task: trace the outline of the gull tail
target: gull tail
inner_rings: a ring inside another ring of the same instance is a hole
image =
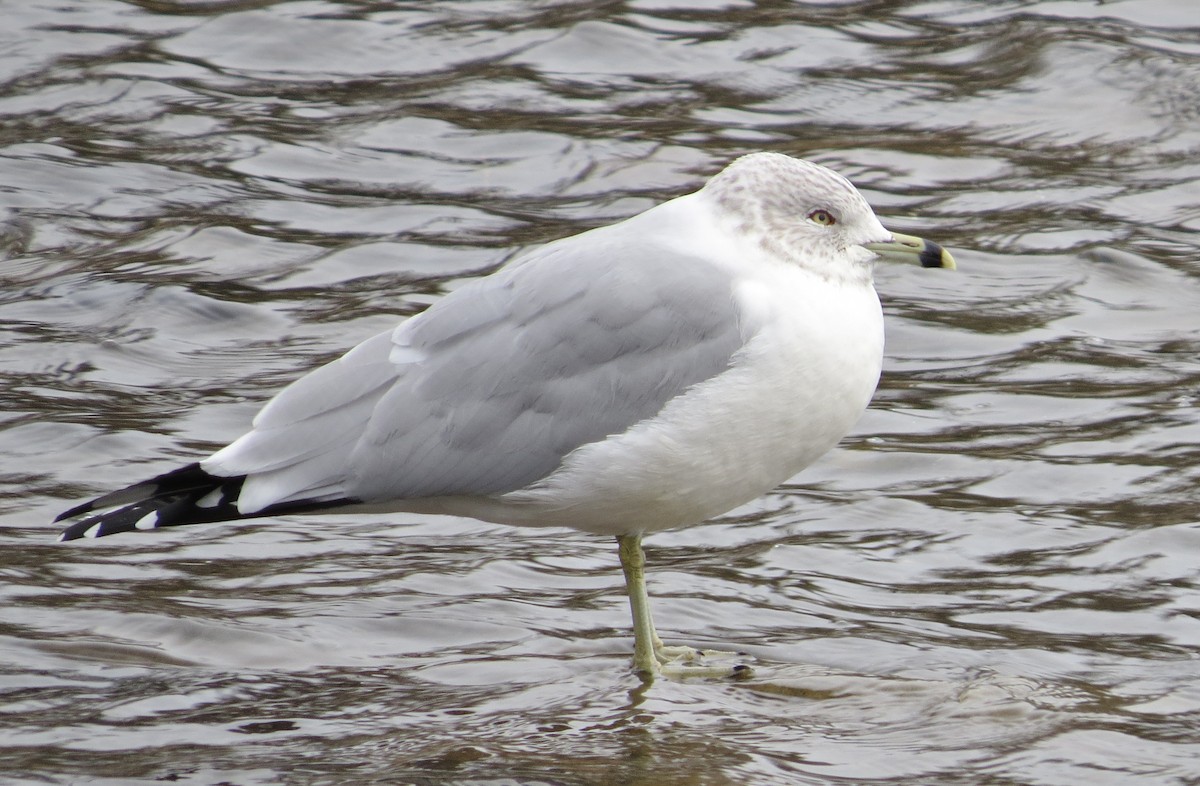
[[[95,499],[64,512],[54,520],[59,521],[106,508],[117,508],[92,515],[67,527],[58,538],[61,542],[87,537],[98,537],[130,531],[248,518],[237,510],[237,500],[245,477],[218,477],[205,472],[197,462]]]

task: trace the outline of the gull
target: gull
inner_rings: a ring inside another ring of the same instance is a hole
[[[883,362],[883,317],[871,274],[877,259],[954,269],[953,257],[936,243],[886,230],[854,185],[827,167],[777,153],[751,153],[735,160],[697,191],[666,202],[624,221],[546,244],[437,300],[432,306],[291,383],[262,408],[248,433],[208,457],[66,510],[56,521],[90,514],[63,530],[60,540],[211,522],[312,513],[405,513],[460,516],[516,526],[561,526],[616,538],[633,620],[635,670],[645,678],[694,674],[718,654],[664,646],[653,625],[645,579],[644,534],[700,524],[766,493],[831,449],[856,422],[874,393]]]

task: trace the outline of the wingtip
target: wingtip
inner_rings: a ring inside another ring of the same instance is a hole
[[[63,529],[57,537],[57,542],[67,542],[85,537],[91,526],[90,522],[85,521],[75,523]],[[88,524],[88,526],[83,525]]]
[[[53,522],[58,523],[70,518],[73,518],[83,513],[89,512],[91,509],[90,503],[86,503],[61,513],[54,518]]]

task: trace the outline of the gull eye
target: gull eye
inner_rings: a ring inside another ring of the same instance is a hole
[[[809,220],[821,226],[831,226],[837,223],[837,219],[830,211],[823,209],[816,209],[809,213],[807,217]]]

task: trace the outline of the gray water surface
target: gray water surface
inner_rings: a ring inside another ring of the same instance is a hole
[[[335,784],[744,786],[748,784],[1200,784],[1200,534],[1196,487],[1200,474],[1200,15],[1193,0],[857,2],[167,2],[8,3],[0,38],[0,772],[4,784]],[[629,669],[629,616],[613,543],[569,530],[518,530],[463,520],[402,516],[284,518],[57,544],[52,516],[83,498],[193,460],[242,433],[259,405],[290,380],[532,245],[625,217],[695,187],[734,156],[763,148],[812,158],[851,176],[890,226],[940,240],[959,257],[957,274],[885,268],[877,276],[889,326],[886,370],[874,405],[840,447],[780,490],[705,526],[647,540],[658,628],[673,642],[743,649],[757,660],[751,680],[640,683]]]

